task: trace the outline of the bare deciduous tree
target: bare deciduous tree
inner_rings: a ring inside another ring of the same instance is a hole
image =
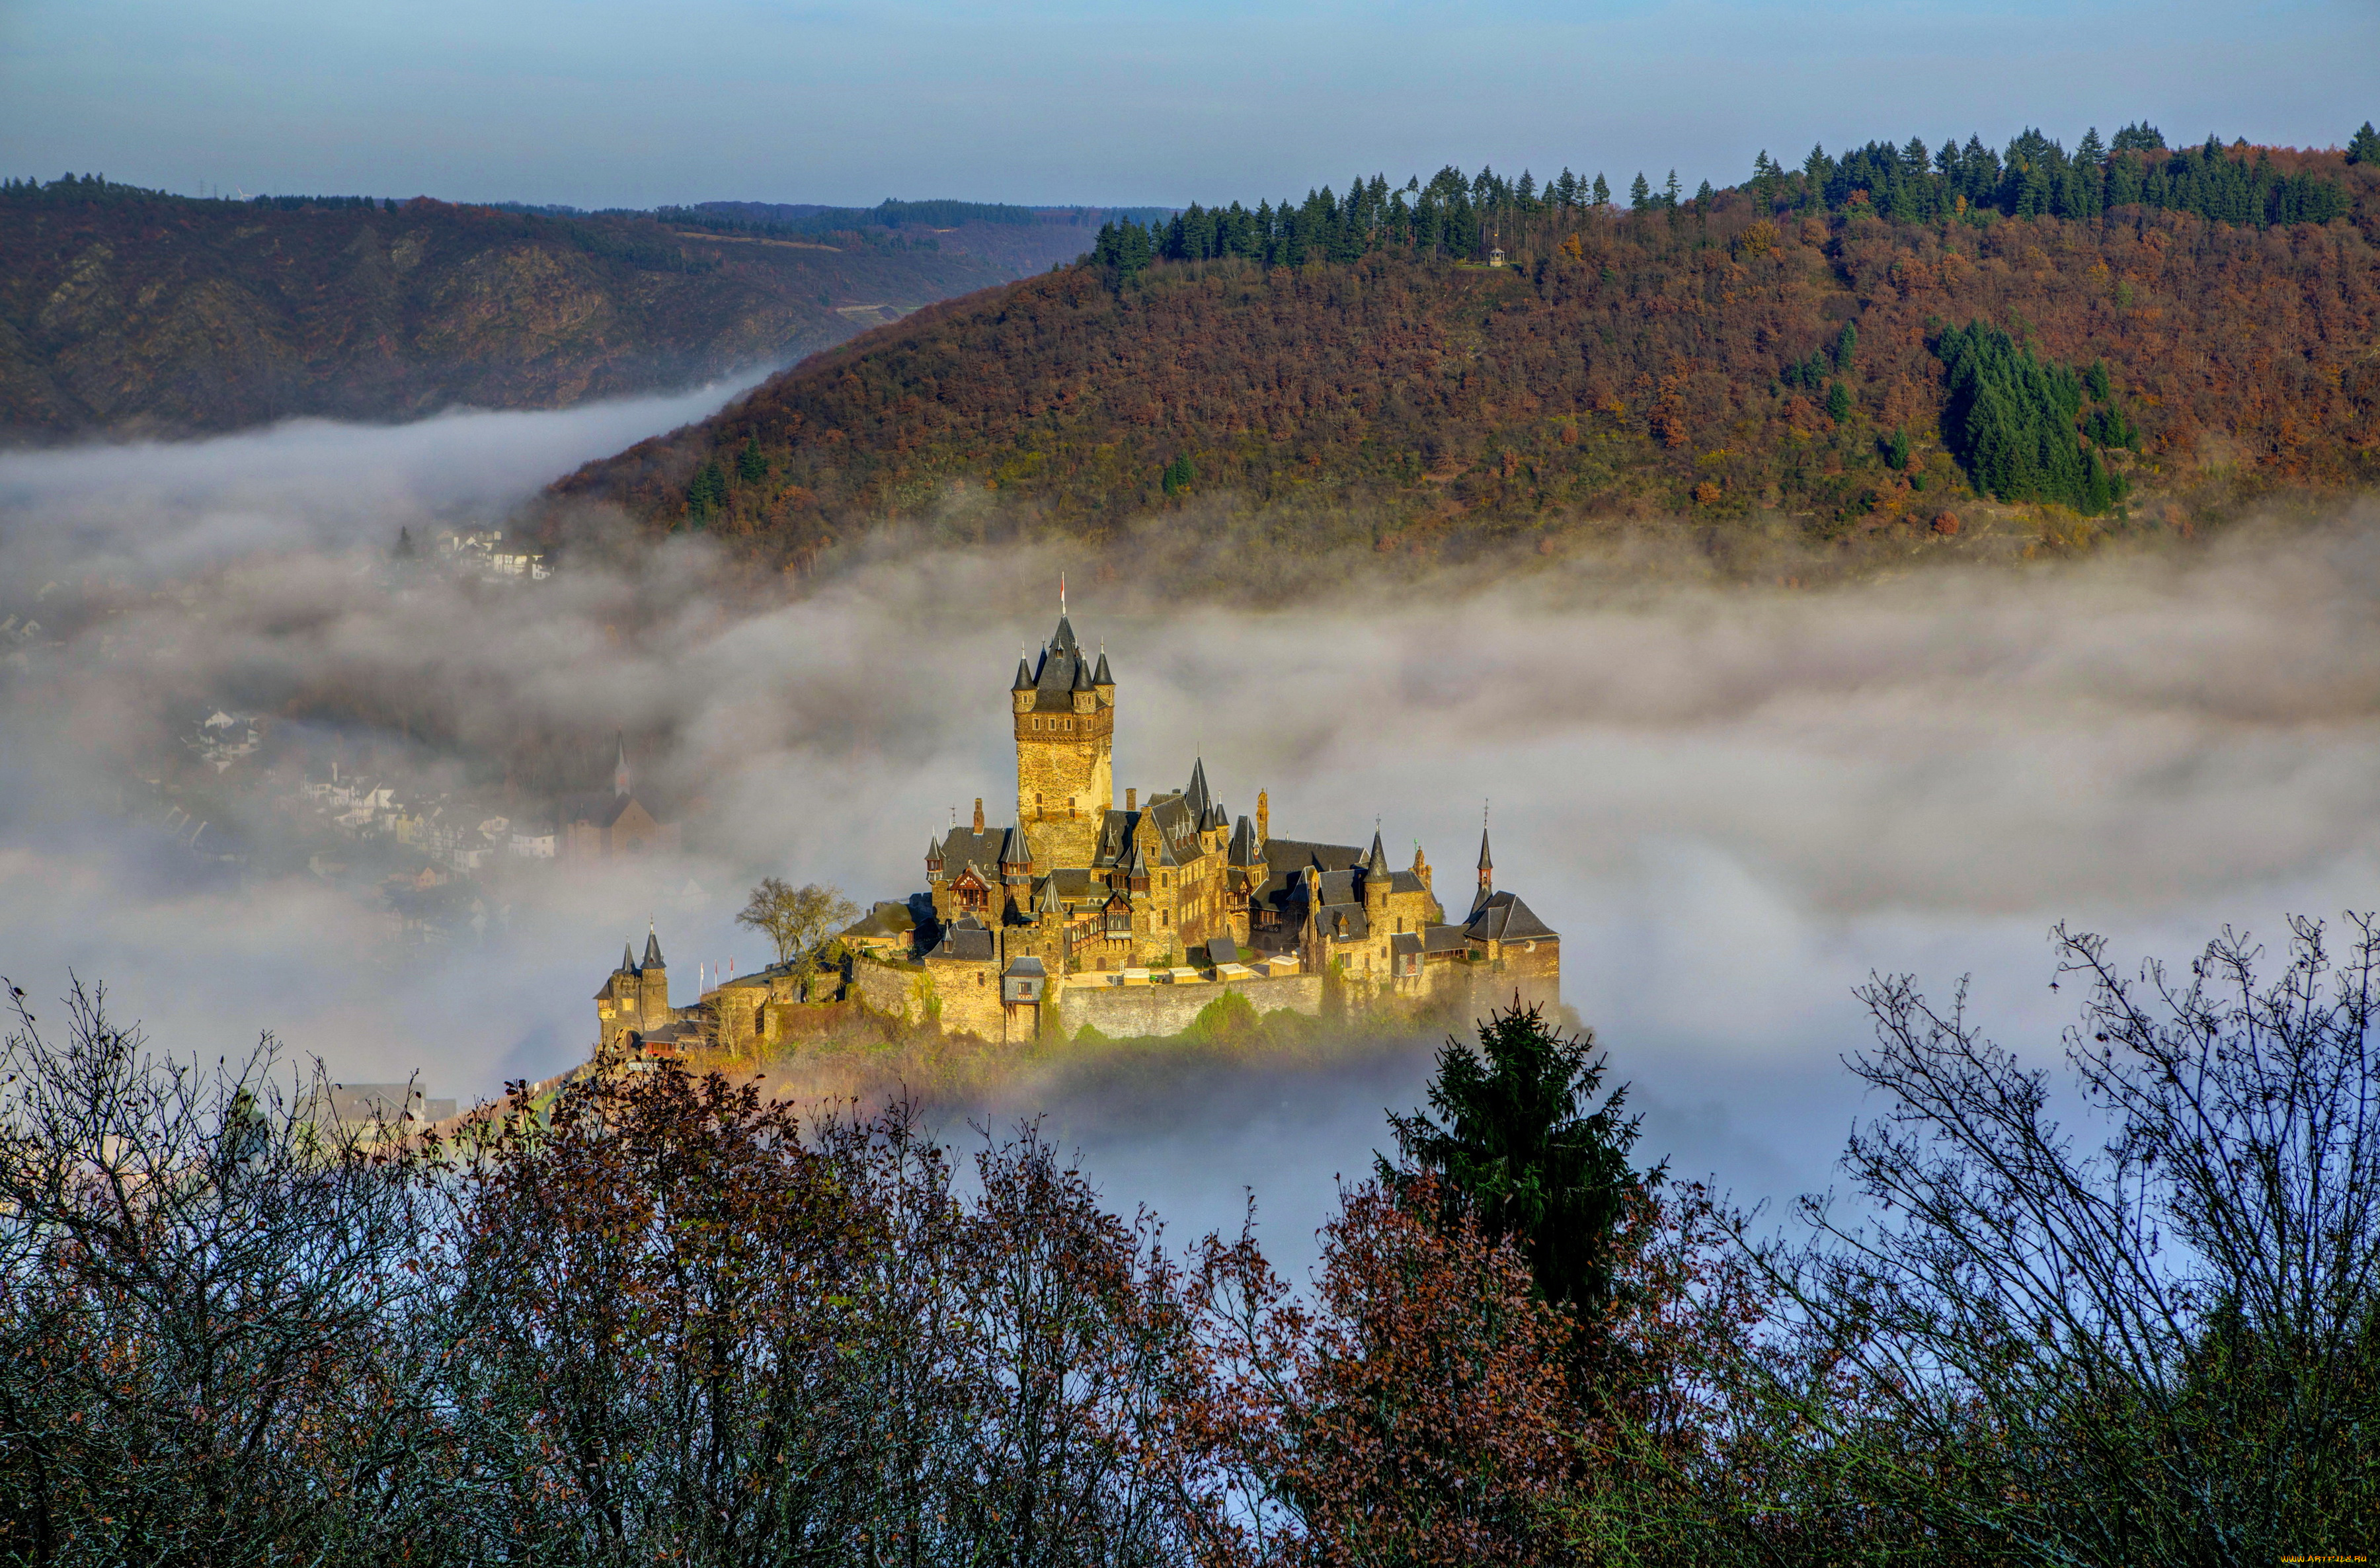
[[[798,954],[810,952],[832,933],[856,917],[857,907],[836,887],[809,883],[796,888],[780,878],[767,877],[752,890],[745,908],[735,917],[735,922],[769,937],[780,964],[789,963]]]

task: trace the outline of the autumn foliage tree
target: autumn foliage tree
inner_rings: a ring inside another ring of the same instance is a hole
[[[2380,377],[2362,350],[2380,310],[2380,164],[2279,149],[2100,147],[2070,154],[2031,132],[1999,154],[1974,143],[1926,155],[1883,144],[1672,204],[1650,190],[1636,210],[1452,171],[1399,191],[1372,177],[1295,202],[1191,212],[1146,245],[1116,229],[1087,263],[927,310],[794,369],[706,422],[640,444],[558,482],[552,498],[619,502],[660,529],[687,522],[695,480],[758,447],[762,477],[702,490],[707,525],[737,550],[802,568],[887,521],[969,540],[1023,526],[1097,542],[1180,499],[1192,471],[1205,517],[1196,553],[1274,561],[1348,548],[1460,553],[1597,519],[1686,515],[1709,522],[1801,513],[1822,540],[1930,522],[1945,503],[2022,501],[2103,512],[2144,491],[2183,495],[2372,483]],[[2052,431],[2026,402],[1974,431],[1944,333],[1998,332],[2049,375],[2099,363],[2116,388]],[[1992,432],[2023,427],[2032,456],[2021,465]],[[1904,432],[1912,460],[1888,467],[1879,440]],[[1233,584],[1261,593],[1280,574],[1258,571]],[[1509,264],[1478,264],[1491,236]]]

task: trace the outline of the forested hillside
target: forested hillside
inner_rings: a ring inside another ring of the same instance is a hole
[[[956,201],[888,201],[866,209],[744,201],[708,201],[687,208],[663,208],[656,214],[674,225],[789,237],[850,233],[881,237],[978,257],[1020,278],[1076,259],[1090,249],[1103,223],[1120,220],[1141,225],[1172,217],[1172,209],[1040,208]]]
[[[198,201],[84,179],[0,186],[0,437],[32,439],[87,432],[175,433],[230,430],[300,414],[364,419],[417,416],[451,405],[532,408],[677,385],[825,347],[918,305],[1002,283],[1014,273],[990,261],[891,235],[830,232],[784,240],[686,229],[642,214],[569,215],[359,198]]]
[[[1818,541],[1889,529],[1949,529],[1976,502],[2053,504],[2069,515],[2120,517],[2145,498],[2360,485],[2380,479],[2379,141],[2363,132],[2348,154],[2212,145],[2174,153],[2145,126],[2070,153],[2032,132],[2006,149],[1880,144],[1786,172],[1763,155],[1742,187],[1687,196],[1638,176],[1623,207],[1604,178],[1442,175],[1397,190],[1377,178],[1293,202],[1191,208],[1161,225],[1110,225],[1083,265],[922,313],[815,359],[710,420],[571,475],[555,493],[622,503],[656,528],[704,528],[792,566],[889,518],[966,532],[1030,522],[1095,538],[1163,507],[1196,507],[1213,541],[1256,551],[1461,547],[1620,517],[1785,520]]]

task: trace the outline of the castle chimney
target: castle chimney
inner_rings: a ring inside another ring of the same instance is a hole
[[[1257,805],[1256,820],[1257,837],[1259,844],[1269,842],[1269,804],[1267,793],[1260,789]]]
[[[985,830],[985,816],[982,797],[976,797],[974,802],[973,823],[973,831],[980,835]]]
[[[1136,809],[1136,786],[1128,786],[1126,790],[1126,811],[1132,811]]]

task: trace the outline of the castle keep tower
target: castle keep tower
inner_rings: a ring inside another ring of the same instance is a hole
[[[1062,610],[1056,630],[1036,666],[1022,657],[1011,689],[1017,760],[1017,817],[1040,858],[1059,866],[1090,866],[1104,818],[1113,806],[1112,747],[1115,687],[1103,651],[1094,667],[1083,654]]]

